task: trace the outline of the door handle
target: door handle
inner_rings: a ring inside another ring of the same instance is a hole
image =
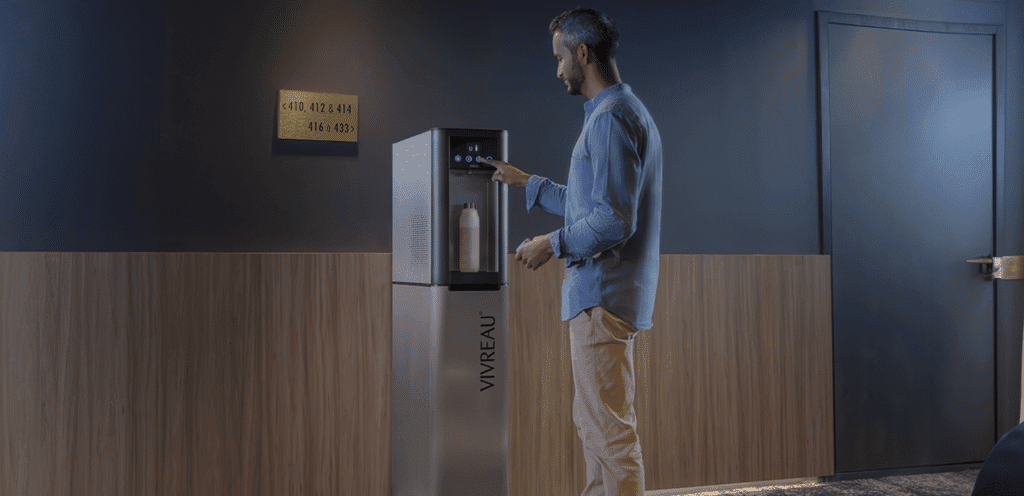
[[[967,260],[968,263],[972,263],[981,264],[980,269],[982,273],[987,275],[989,280],[998,279],[1009,280],[1020,279],[1024,279],[1024,257],[1020,256],[1006,256],[1002,257],[993,257]]]

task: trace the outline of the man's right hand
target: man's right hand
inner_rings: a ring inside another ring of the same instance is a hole
[[[531,175],[520,170],[505,162],[496,160],[482,159],[480,160],[489,165],[493,166],[497,169],[492,176],[492,180],[503,182],[510,185],[524,187],[526,186]]]

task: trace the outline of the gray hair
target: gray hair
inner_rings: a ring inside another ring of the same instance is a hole
[[[596,10],[580,8],[562,13],[549,24],[549,31],[552,35],[557,31],[562,31],[565,45],[572,53],[582,44],[587,45],[599,63],[604,64],[615,58],[618,47],[619,33],[610,17]]]

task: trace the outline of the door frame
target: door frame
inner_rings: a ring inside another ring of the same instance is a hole
[[[935,33],[987,35],[991,37],[993,48],[993,176],[993,235],[992,244],[994,252],[999,249],[998,239],[1001,226],[1006,225],[1005,196],[1005,86],[1005,35],[1003,26],[992,24],[974,24],[922,21],[822,11],[817,11],[816,16],[819,152],[819,214],[820,254],[832,256],[832,194],[830,150],[829,59],[829,25],[843,25]],[[999,304],[1000,286],[994,282],[993,304],[994,308],[994,370],[995,416],[992,443],[996,442],[1002,433],[1017,425],[1017,417],[1009,414],[1017,408],[1018,398],[1012,394],[1015,384],[1011,384],[1013,374],[1004,373],[1001,369],[1007,367],[1005,354],[1001,364],[1000,357],[1000,336],[1021,331],[1020,309],[1005,308],[1001,313]],[[1004,287],[1002,293],[1009,298],[1021,294],[1018,289]],[[912,471],[930,471],[926,467]],[[1003,254],[991,253],[996,257]]]

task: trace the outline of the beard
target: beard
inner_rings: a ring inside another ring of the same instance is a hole
[[[572,78],[567,80],[568,87],[567,91],[570,96],[577,96],[582,95],[582,88],[583,78]]]
[[[584,75],[578,61],[574,60],[571,68],[571,72],[565,79],[568,86],[567,91],[569,95],[574,96],[582,95],[582,86],[584,82]]]

